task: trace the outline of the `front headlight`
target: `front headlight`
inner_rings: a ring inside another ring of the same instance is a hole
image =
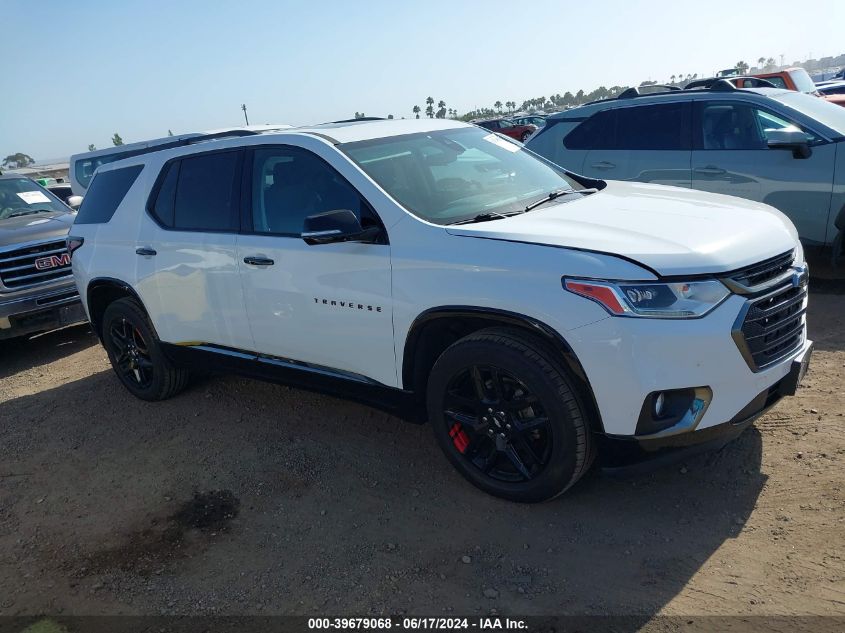
[[[695,318],[703,316],[715,308],[730,295],[730,291],[718,280],[658,283],[652,282],[613,282],[565,278],[563,281],[564,289],[597,302],[613,315],[617,316],[663,318]]]

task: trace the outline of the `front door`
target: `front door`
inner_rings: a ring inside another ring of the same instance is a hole
[[[252,228],[238,237],[238,252],[247,311],[257,353],[365,377],[390,386],[398,385],[393,342],[390,251],[389,244],[340,243],[308,245],[300,237],[305,217],[338,208],[352,210],[365,226],[380,221],[361,195],[336,171],[314,153],[300,148],[285,146],[254,149],[245,158],[249,170],[250,208],[245,221]]]
[[[695,127],[697,131],[696,146],[692,154],[693,188],[706,191],[737,196],[770,204],[786,214],[795,225],[802,240],[824,244],[832,193],[833,172],[835,161],[835,145],[816,137],[810,158],[796,158],[791,150],[768,148],[765,131],[798,125],[780,115],[747,103],[722,101],[702,101],[696,103]]]

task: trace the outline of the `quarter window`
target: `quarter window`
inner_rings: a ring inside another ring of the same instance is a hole
[[[99,173],[93,180],[87,192],[82,205],[75,220],[76,224],[96,224],[109,222],[143,168],[142,164],[129,167]]]
[[[377,222],[375,216],[355,189],[329,165],[311,152],[293,148],[256,149],[253,156],[252,183],[252,219],[254,232],[294,236],[301,236],[305,219],[309,216],[331,210],[346,209],[353,211],[365,227]]]
[[[584,150],[595,149],[612,149],[615,137],[616,111],[609,109],[598,112],[580,124],[565,137],[563,143],[569,149],[580,149]]]

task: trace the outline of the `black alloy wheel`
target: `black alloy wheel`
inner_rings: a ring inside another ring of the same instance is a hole
[[[189,372],[184,368],[175,366],[165,355],[151,322],[145,311],[135,299],[122,298],[108,305],[102,317],[102,340],[113,368],[121,382],[133,395],[144,400],[154,401],[169,398],[185,388],[189,378]]]
[[[489,328],[471,334],[455,342],[440,355],[430,373],[427,389],[427,411],[435,437],[448,459],[465,478],[485,492],[514,501],[531,502],[548,500],[567,490],[589,469],[594,455],[587,414],[581,396],[568,372],[547,345],[520,331],[507,328]]]
[[[539,399],[516,377],[505,369],[487,365],[473,365],[454,376],[447,387],[443,415],[456,450],[484,474],[498,481],[511,482],[528,481],[538,476],[546,466],[551,455],[552,426]]]
[[[134,380],[142,390],[150,387],[153,379],[154,366],[150,356],[148,347],[140,331],[125,318],[121,318],[110,324],[108,335],[112,346],[116,352],[116,371],[125,380]]]

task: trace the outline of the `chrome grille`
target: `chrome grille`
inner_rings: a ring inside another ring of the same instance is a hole
[[[790,251],[758,263],[727,274],[722,280],[731,290],[738,294],[753,294],[780,285],[786,277],[791,277],[794,258],[794,251]]]
[[[70,262],[65,239],[28,244],[0,251],[0,282],[6,289],[15,290],[52,282],[70,276],[71,270]]]
[[[755,371],[764,369],[791,354],[803,344],[805,335],[807,295],[806,273],[796,271],[789,279],[767,294],[749,300],[734,329],[733,336],[750,368]]]

